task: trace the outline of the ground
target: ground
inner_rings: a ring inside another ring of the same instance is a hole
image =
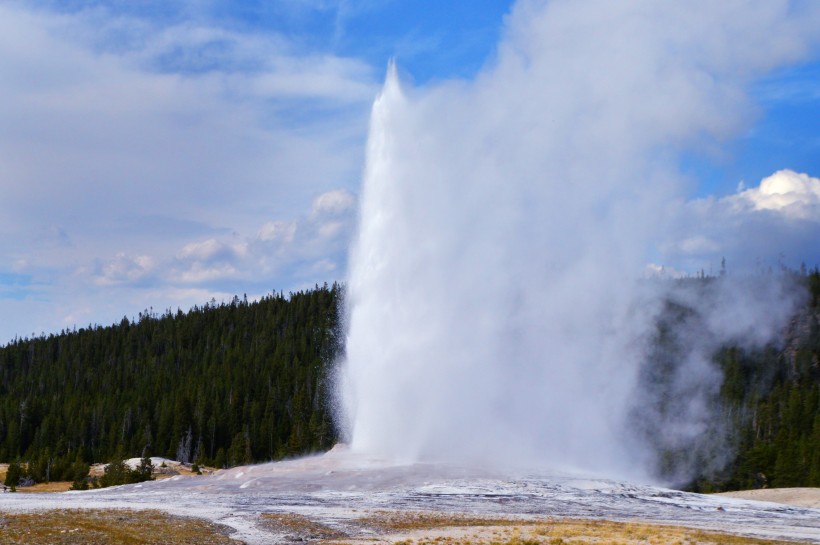
[[[789,505],[807,507],[815,509],[820,509],[820,488],[777,488],[773,489],[762,489],[728,492],[717,494],[717,495],[742,499],[779,503]]]
[[[343,451],[333,451],[325,455],[218,471],[208,476],[175,475],[156,481],[84,492],[0,494],[0,542],[4,544],[167,545],[314,543],[324,545],[467,545],[714,545],[794,543],[820,543],[820,510],[804,506],[818,490],[756,492],[755,499],[801,502],[800,507],[718,495],[698,495],[646,485],[572,474],[516,474],[448,464],[395,464]]]
[[[491,518],[457,514],[379,511],[352,520],[344,531],[313,521],[301,515],[280,513],[260,516],[259,525],[271,529],[271,537],[282,543],[315,543],[319,545],[655,545],[777,545],[784,541],[764,540],[673,526],[608,521],[543,519]],[[30,513],[0,514],[0,533],[4,545],[236,545],[243,543],[231,538],[229,528],[198,519],[174,516],[154,510],[93,510],[71,509]]]
[[[672,526],[607,521],[583,520],[490,518],[453,514],[384,511],[362,516],[357,522],[359,529],[354,536],[340,535],[339,531],[295,515],[277,515],[267,518],[284,532],[289,542],[316,542],[325,545],[361,544],[420,545],[582,545],[590,544],[650,545],[772,545],[781,541],[762,540]]]
[[[0,513],[0,533],[3,545],[205,545],[237,545],[241,543],[228,537],[228,529],[203,520],[171,516],[157,511],[109,510],[54,510],[32,513]]]

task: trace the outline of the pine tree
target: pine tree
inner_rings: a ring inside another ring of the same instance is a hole
[[[23,475],[23,470],[19,461],[18,459],[9,464],[3,485],[8,486],[11,492],[16,492],[16,489]]]

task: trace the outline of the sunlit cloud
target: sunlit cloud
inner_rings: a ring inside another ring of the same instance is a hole
[[[758,211],[769,210],[778,212],[787,218],[796,219],[812,220],[820,223],[820,179],[804,173],[799,173],[789,170],[781,170],[762,180],[757,188],[741,189],[737,195],[726,197],[722,201],[732,207],[738,212],[747,209]]]
[[[731,270],[740,271],[766,270],[783,266],[796,269],[802,265],[818,266],[817,242],[820,238],[820,179],[806,174],[784,169],[764,178],[756,185],[749,187],[742,183],[735,194],[722,197],[710,197],[693,200],[678,210],[669,239],[661,245],[661,250],[668,262],[691,272],[703,271],[715,273],[719,263],[725,259]]]

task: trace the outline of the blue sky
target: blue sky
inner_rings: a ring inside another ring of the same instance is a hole
[[[347,250],[354,228],[370,106],[379,89],[389,60],[395,58],[403,78],[413,86],[430,87],[452,79],[469,81],[493,61],[512,2],[407,0],[153,1],[9,1],[0,2],[0,233],[0,340],[118,321],[151,307],[158,311],[229,299],[235,294],[256,297],[272,290],[294,290],[345,278]],[[726,141],[713,142],[682,159],[682,170],[690,177],[687,200],[733,197],[741,180],[748,189],[782,168],[820,177],[820,63],[810,54],[799,65],[782,69],[750,87],[752,101],[744,122]],[[795,250],[790,259],[815,264],[820,257]],[[692,255],[677,267],[695,267],[702,256]]]
[[[752,87],[751,93],[758,104],[747,130],[737,137],[721,143],[721,156],[708,155],[692,161],[692,167],[698,176],[698,195],[703,196],[711,194],[721,195],[733,192],[740,181],[753,184],[780,169],[786,168],[815,175],[820,171],[820,64],[815,60],[778,70]]]

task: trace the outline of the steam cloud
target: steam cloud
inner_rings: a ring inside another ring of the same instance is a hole
[[[664,218],[679,199],[681,181],[675,167],[682,151],[718,142],[742,129],[752,108],[743,91],[757,76],[805,54],[813,18],[788,2],[700,1],[683,3],[593,0],[519,1],[507,20],[495,60],[472,81],[452,81],[420,89],[402,83],[391,65],[383,91],[373,106],[358,237],[350,256],[347,357],[341,368],[342,419],[353,449],[399,460],[440,460],[559,469],[580,468],[625,477],[643,477],[652,455],[627,432],[646,348],[664,293],[646,294],[646,283],[637,282],[666,224]],[[720,312],[744,316],[743,335],[764,343],[780,325],[767,315],[768,328],[755,326],[769,308],[770,298],[747,306],[742,297],[725,296]],[[716,326],[706,343],[686,355],[690,384],[676,392],[690,394],[717,380],[704,358],[713,344],[739,335]],[[684,441],[703,430],[695,394],[669,432]],[[707,322],[721,316],[706,309]]]

